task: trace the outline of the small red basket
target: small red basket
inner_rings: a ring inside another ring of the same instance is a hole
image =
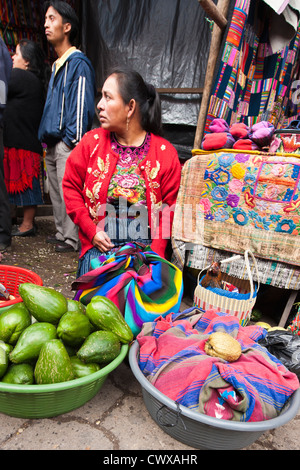
[[[0,283],[4,285],[10,294],[14,296],[16,299],[6,301],[0,304],[0,310],[1,306],[5,308],[16,303],[22,302],[18,289],[20,284],[27,282],[42,286],[43,282],[41,278],[35,273],[27,269],[15,266],[3,265],[0,264]]]

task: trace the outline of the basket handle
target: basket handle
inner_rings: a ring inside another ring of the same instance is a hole
[[[181,411],[180,408],[179,403],[175,401],[176,407],[177,408],[176,412],[172,410],[165,405],[163,405],[157,410],[156,415],[157,422],[162,426],[165,427],[176,427],[179,421],[180,420],[185,430],[186,430],[186,427],[184,422],[180,415],[181,415]],[[166,408],[169,412],[174,413],[175,413],[176,420],[175,423],[170,423],[164,422],[162,417],[161,414],[161,413],[164,408]]]
[[[254,293],[254,286],[252,274],[249,262],[249,255],[251,256],[257,276],[258,288],[259,290],[260,284],[259,275],[257,263],[255,258],[253,254],[250,250],[245,250],[244,257],[247,271],[250,284],[250,294],[251,292],[250,300],[252,300]],[[230,263],[242,257],[241,255],[235,255],[233,256],[220,261],[222,265],[223,264],[226,263]],[[203,271],[207,270],[210,266],[210,265],[201,270],[198,275],[197,281],[197,285],[199,285],[200,274],[201,275]]]
[[[258,290],[259,290],[260,284],[258,268],[256,260],[253,254],[250,250],[246,250],[244,254],[245,262],[249,279],[251,292],[250,300],[252,300],[254,293],[254,285],[253,280],[252,273],[249,262],[249,255],[251,256],[255,269],[256,273],[258,286]]]

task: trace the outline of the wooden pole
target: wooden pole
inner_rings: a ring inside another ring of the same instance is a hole
[[[205,78],[205,82],[203,92],[197,126],[195,135],[194,144],[194,148],[200,148],[201,143],[204,129],[205,125],[205,121],[210,97],[210,93],[216,65],[222,39],[223,33],[227,23],[227,19],[226,23],[222,30],[215,22],[213,29],[209,54]],[[230,0],[219,0],[217,6],[218,12],[226,19],[229,8]],[[198,1],[202,5],[203,1]]]
[[[222,31],[224,31],[227,25],[227,20],[220,8],[218,2],[218,6],[215,5],[212,0],[198,0],[203,9],[205,10],[208,15],[219,27]]]

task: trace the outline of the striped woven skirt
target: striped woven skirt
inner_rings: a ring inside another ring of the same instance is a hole
[[[92,269],[91,261],[104,254],[96,248],[92,248],[87,251],[83,257],[79,258],[77,276],[77,278],[88,272]],[[128,235],[126,239],[122,238],[122,234],[128,234],[128,228],[133,219],[123,219],[115,218],[114,221],[116,221],[115,232],[115,238],[111,238],[112,243],[116,246],[132,240],[130,239]],[[143,237],[133,240],[134,241],[147,245],[151,244],[151,238],[141,238]],[[105,255],[109,255],[113,252],[111,251],[105,253]]]

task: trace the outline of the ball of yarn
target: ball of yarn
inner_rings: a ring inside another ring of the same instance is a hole
[[[230,127],[229,131],[233,137],[237,140],[240,139],[247,138],[249,133],[249,128],[246,124],[242,123],[235,123]]]
[[[262,147],[267,146],[270,144],[275,129],[272,124],[266,121],[262,121],[252,126],[249,136],[250,139],[254,142]]]
[[[209,131],[215,133],[227,132],[229,131],[229,127],[227,123],[224,119],[220,118],[215,118],[212,122],[209,127]]]
[[[218,133],[216,133],[206,134],[202,142],[201,147],[204,150],[214,150],[224,148],[230,148],[233,146],[234,140],[230,133],[222,132]]]

